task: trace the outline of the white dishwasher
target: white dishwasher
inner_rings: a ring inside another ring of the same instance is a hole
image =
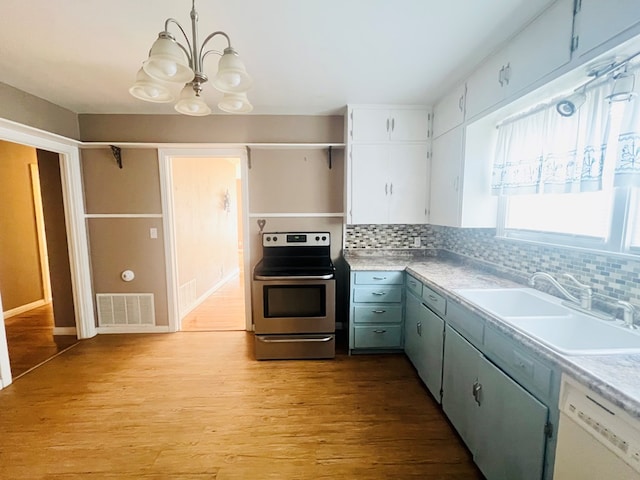
[[[554,473],[554,480],[640,480],[640,439],[639,420],[632,417],[621,409],[571,378],[563,375],[560,397],[560,415]]]

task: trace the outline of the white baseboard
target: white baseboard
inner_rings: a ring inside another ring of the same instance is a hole
[[[68,336],[72,335],[73,336],[77,336],[77,332],[76,327],[54,327],[53,331],[53,335],[55,336],[57,335]]]
[[[149,333],[169,333],[169,326],[143,326],[133,325],[131,326],[124,326],[102,327],[97,327],[97,334],[126,334]]]
[[[46,305],[47,303],[46,301],[41,299],[41,300],[17,307],[13,309],[3,312],[4,318],[8,318],[19,315],[33,309]]]
[[[215,284],[208,290],[196,299],[192,305],[184,312],[181,312],[181,319],[196,308],[206,300],[210,296],[227,283],[235,277],[239,275],[240,270],[237,268],[228,275]]]

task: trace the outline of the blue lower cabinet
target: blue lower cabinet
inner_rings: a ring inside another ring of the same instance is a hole
[[[366,352],[400,351],[403,347],[404,330],[404,272],[400,271],[351,271],[349,338],[349,353]]]
[[[445,339],[443,369],[443,408],[448,417],[471,451],[475,462],[488,480],[512,479],[537,480],[543,479],[545,451],[547,439],[548,408],[490,362],[479,351],[447,324]]]

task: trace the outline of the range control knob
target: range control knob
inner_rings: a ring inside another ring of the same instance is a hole
[[[320,239],[319,235],[318,237],[317,235],[315,238],[316,241],[319,241]]]
[[[271,237],[269,236],[267,236],[266,239],[267,242],[270,242],[271,241]]]
[[[273,239],[274,242],[277,242],[278,238],[279,237],[274,236]]]
[[[326,241],[327,237],[325,236],[323,236],[322,239],[324,241]]]

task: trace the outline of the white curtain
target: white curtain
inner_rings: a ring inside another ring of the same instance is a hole
[[[640,79],[636,79],[634,90],[634,95],[630,101],[622,102],[614,107],[623,109],[619,136],[616,155],[616,162],[614,174],[614,186],[629,186],[640,187]],[[637,78],[640,74],[640,70],[636,68],[634,73]]]
[[[604,98],[610,93],[610,85],[606,84],[587,90],[585,103],[572,117],[564,117],[558,114],[553,103],[518,119],[499,125],[498,140],[493,170],[492,188],[493,194],[570,193],[601,190],[602,178],[609,121],[608,101]]]

